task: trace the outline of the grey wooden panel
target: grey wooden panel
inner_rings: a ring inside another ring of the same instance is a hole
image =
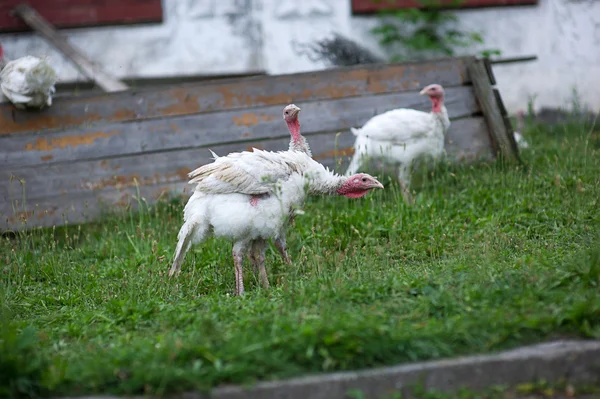
[[[187,173],[199,166],[212,162],[211,154],[207,148],[201,148],[169,152],[152,153],[102,160],[88,161],[66,164],[57,164],[45,167],[31,167],[0,171],[0,181],[7,182],[0,187],[0,197],[12,200],[25,198],[35,200],[56,195],[77,195],[81,193],[96,192],[117,188],[134,187],[137,181],[140,186],[183,181],[188,181]],[[219,155],[256,148],[272,151],[287,150],[289,143],[289,137],[270,140],[248,142],[242,145],[237,143],[213,146],[209,147]],[[331,151],[336,149],[335,134],[325,133],[311,136],[310,142],[314,144],[314,156],[328,166],[333,166],[333,162],[327,163]],[[347,136],[354,136],[348,132]]]
[[[20,202],[14,202],[15,210],[0,209],[0,231],[9,231],[28,230],[40,227],[48,227],[89,222],[97,219],[109,212],[122,212],[130,205],[136,208],[138,194],[150,204],[155,203],[157,199],[170,195],[187,195],[191,187],[187,183],[180,182],[134,188],[130,187],[119,190],[109,190],[99,193],[87,193],[83,195],[75,196],[64,195],[41,199],[37,201],[28,201],[24,208]]]
[[[491,145],[491,140],[487,128],[487,124],[482,116],[477,118],[468,118],[452,121],[445,140],[445,148],[448,158],[456,162],[461,162],[466,163],[481,159],[485,159],[490,160],[494,158]]]
[[[0,207],[0,230],[5,231],[64,225],[66,220],[70,224],[92,221],[102,216],[103,212],[123,210],[128,204],[135,206],[136,202],[135,197],[139,191],[141,197],[145,198],[148,203],[152,203],[158,198],[171,194],[188,196],[192,187],[184,181],[170,180],[163,180],[158,184],[142,185],[138,187],[126,184],[120,189],[109,186],[100,191],[60,194],[34,200],[28,200],[25,209],[20,203],[20,197]],[[487,130],[483,117],[455,120],[449,130],[446,148],[451,158],[465,160],[492,157]],[[343,171],[347,164],[348,157],[352,155],[351,147],[355,137],[349,132],[339,134],[333,133],[318,135],[319,139],[312,143],[314,148],[319,148],[316,156],[323,164]],[[284,144],[284,140],[274,140],[265,144],[265,150],[274,147],[279,148]],[[186,159],[184,153],[189,150],[171,153],[173,162],[179,159]],[[204,158],[194,156],[195,160],[200,161],[195,166],[209,161],[205,154]],[[223,146],[217,151],[219,155],[227,153],[227,146]],[[28,219],[27,225],[23,225],[21,221],[23,217]],[[150,154],[137,157],[147,157]],[[13,212],[13,205],[17,211]]]
[[[97,159],[146,152],[193,148],[235,142],[285,137],[289,135],[281,116],[283,106],[277,105],[248,110],[232,111],[123,123],[108,124],[102,127],[80,127],[67,130],[50,132],[40,135],[24,134],[0,136],[0,168],[12,170],[25,166],[90,159]],[[377,114],[394,108],[405,107],[427,110],[431,107],[429,100],[415,92],[407,92],[364,97],[357,97],[297,104],[303,109],[300,115],[303,133],[307,135],[318,131],[341,130],[364,124],[369,118]],[[480,111],[471,87],[448,88],[446,95],[446,103],[451,118],[470,116]]]
[[[0,172],[0,181],[6,181],[0,191],[7,205],[25,199],[32,202],[54,199],[58,202],[81,196],[93,195],[120,189],[140,187],[174,183],[187,181],[187,175],[192,169],[213,161],[207,148],[176,151],[147,154],[95,161],[84,161],[71,164],[57,164],[52,166],[25,168],[15,171],[12,179],[4,171]],[[481,157],[492,157],[489,138],[483,117],[454,120],[446,138],[446,149],[451,159],[463,161]],[[354,137],[349,130],[338,132],[330,132],[315,134],[309,138],[314,158],[318,161],[338,172],[343,173],[353,152]],[[288,137],[254,143],[247,143],[244,147],[237,144],[230,144],[211,147],[219,155],[225,155],[235,151],[248,150],[253,146],[257,148],[274,151],[286,149],[289,142]],[[9,213],[12,207],[0,209]]]
[[[470,84],[469,76],[466,72],[466,64],[471,57],[382,65],[364,65],[298,74],[229,79],[187,84],[176,87],[111,94],[83,98],[57,99],[51,108],[38,112],[15,111],[10,104],[0,105],[0,135],[21,132],[36,132],[52,129],[63,129],[83,125],[98,124],[201,113],[300,102],[407,91],[414,91],[430,83],[438,83],[448,87]]]

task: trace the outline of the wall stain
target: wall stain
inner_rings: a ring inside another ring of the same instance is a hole
[[[233,121],[235,125],[240,126],[244,126],[248,127],[256,125],[261,121],[270,121],[275,119],[275,116],[271,115],[258,115],[251,113],[245,113],[239,117],[233,117]]]
[[[117,130],[106,132],[101,131],[83,134],[73,135],[56,138],[52,138],[49,140],[46,138],[38,138],[32,143],[28,143],[25,148],[26,151],[51,151],[55,149],[63,149],[69,147],[74,148],[83,145],[91,145],[98,139],[111,137],[119,133]]]

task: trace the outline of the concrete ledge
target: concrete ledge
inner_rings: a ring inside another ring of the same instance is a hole
[[[358,389],[369,399],[379,398],[397,392],[402,392],[402,398],[409,397],[410,388],[419,383],[424,389],[442,392],[452,392],[462,388],[481,390],[497,385],[513,386],[542,379],[552,383],[564,378],[573,383],[594,383],[600,379],[600,341],[557,341],[524,347],[489,355],[471,356],[445,360],[432,361],[360,371],[325,374],[272,382],[259,383],[248,388],[230,386],[217,388],[210,393],[187,393],[170,396],[174,398],[197,399],[211,398],[225,399],[346,399],[349,391]],[[88,396],[77,399],[119,399],[118,397],[102,396]]]

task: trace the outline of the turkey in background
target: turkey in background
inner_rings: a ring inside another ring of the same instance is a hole
[[[383,63],[387,62],[384,58],[376,55],[371,51],[352,40],[344,37],[337,33],[333,33],[333,38],[326,38],[309,43],[300,44],[292,41],[293,50],[299,55],[306,55],[312,62],[321,61],[326,61],[333,66],[349,66],[365,64]],[[523,127],[523,115],[518,113],[517,117],[519,125],[519,132],[514,133],[515,139],[519,148],[528,148],[528,144],[524,139],[522,135]]]
[[[44,60],[40,58],[28,55],[11,61],[4,56],[4,50],[0,42],[0,102],[2,102],[2,95],[19,109],[32,108],[41,108],[52,106],[52,97],[56,91],[55,86],[57,78],[55,70]]]

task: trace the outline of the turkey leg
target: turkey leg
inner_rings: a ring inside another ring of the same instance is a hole
[[[263,240],[254,240],[251,245],[249,256],[251,260],[253,268],[255,274],[259,272],[259,277],[263,288],[269,288],[270,286],[267,274],[264,263],[265,259],[266,242]]]
[[[398,176],[398,180],[403,197],[408,204],[410,205],[414,204],[414,200],[410,191],[410,173],[408,167],[399,166],[397,174]]]
[[[255,243],[255,256],[257,261],[259,273],[261,284],[266,290],[270,287],[264,261],[265,261],[265,257],[266,243],[264,240],[257,241]]]
[[[258,259],[254,248],[255,242],[254,240],[250,245],[250,249],[248,252],[248,258],[253,268],[253,273],[256,274],[258,273]]]
[[[236,242],[233,247],[232,251],[235,269],[235,274],[236,284],[235,291],[234,295],[244,295],[243,268],[243,255],[247,247],[247,243],[243,242]]]

